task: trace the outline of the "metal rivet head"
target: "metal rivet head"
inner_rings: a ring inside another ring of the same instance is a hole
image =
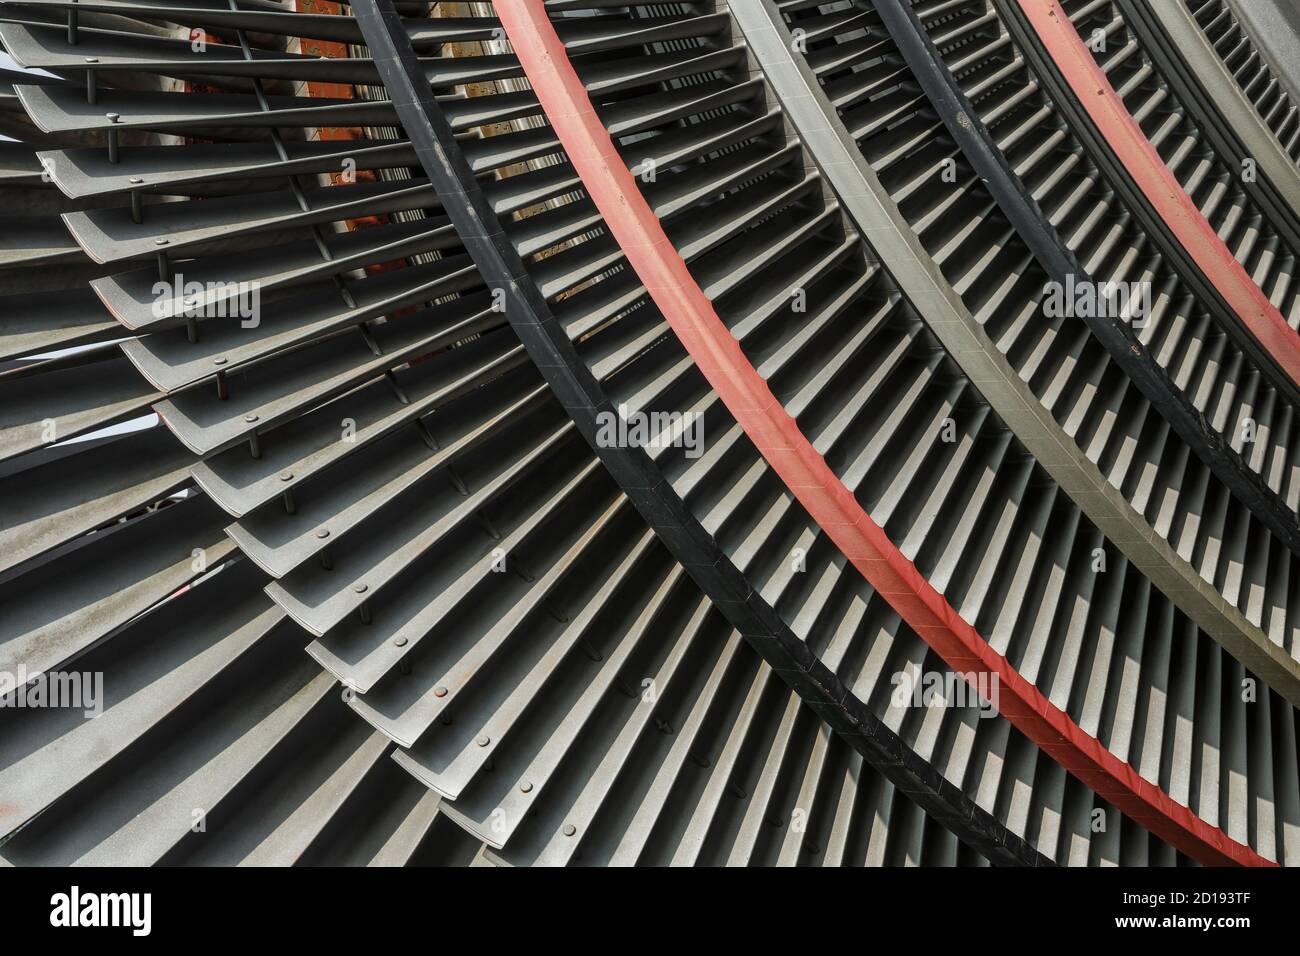
[[[228,360],[223,356],[214,358],[213,364],[218,366],[226,364]]]
[[[399,647],[403,647],[407,645],[408,641],[407,637],[397,637],[394,641],[395,646]]]
[[[162,246],[168,244],[169,240],[166,238],[159,238],[155,240],[155,245]]]
[[[572,824],[566,824],[563,830],[564,835],[568,837],[574,836],[578,829]]]
[[[491,742],[489,737],[485,735],[480,735],[482,736],[477,737],[476,742],[478,746],[483,747],[487,746]]]
[[[286,482],[292,480],[294,476],[292,472],[287,471],[282,473],[278,476],[280,480]]]
[[[144,181],[142,177],[135,176],[137,177],[131,177],[129,181],[133,184],[142,184]]]
[[[368,586],[364,583],[359,583],[353,586],[353,591],[358,594],[364,593],[368,590]]]
[[[526,781],[520,784],[520,788],[521,792],[526,793],[532,792],[533,786],[530,782]]]
[[[259,416],[251,413],[244,416],[244,421],[248,423],[252,423],[258,421]]]
[[[438,686],[434,688],[434,693],[436,697],[441,698],[446,696],[449,690],[444,686]]]
[[[120,117],[120,114],[113,112],[109,112],[104,115],[111,123],[115,123],[119,121]]]
[[[319,539],[324,539],[330,536],[330,531],[326,528],[322,528],[316,531],[316,537]]]
[[[84,62],[89,63],[98,63],[99,61],[97,57],[92,57],[88,56],[84,58]]]

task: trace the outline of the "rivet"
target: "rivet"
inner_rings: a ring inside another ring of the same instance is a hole
[[[434,688],[434,693],[436,697],[441,698],[446,696],[449,690],[444,686],[438,686]]]
[[[279,477],[281,481],[290,481],[294,477],[292,472],[287,471],[281,473]]]
[[[84,58],[84,62],[89,63],[98,63],[99,61],[97,57],[88,57],[90,56]]]
[[[218,366],[226,364],[228,360],[225,356],[221,356],[214,359],[213,363]]]
[[[326,528],[322,528],[316,531],[316,537],[319,539],[324,539],[330,536],[330,531]]]
[[[109,112],[104,115],[111,123],[116,123],[120,118],[120,114],[113,112]]]
[[[486,747],[491,742],[489,737],[485,735],[480,735],[476,740],[477,745],[481,747]]]
[[[166,238],[159,238],[155,240],[155,245],[162,246],[168,244],[169,240]]]
[[[259,416],[251,413],[244,416],[244,421],[248,423],[252,423],[258,421]]]
[[[526,793],[532,792],[533,786],[530,782],[526,781],[520,784],[520,788],[521,792]]]
[[[407,645],[408,641],[407,637],[399,637],[394,640],[395,646],[399,647],[403,647]]]
[[[133,184],[142,184],[144,180],[140,177],[131,177],[129,181]]]
[[[353,591],[358,594],[364,593],[368,590],[368,586],[364,583],[359,583],[353,586]]]
[[[563,832],[565,836],[570,837],[574,836],[577,832],[576,827],[572,824],[568,824],[563,828]]]

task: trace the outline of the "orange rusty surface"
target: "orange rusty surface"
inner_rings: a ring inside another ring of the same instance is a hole
[[[336,58],[345,58],[349,56],[347,44],[305,38],[300,40],[301,52],[306,55]],[[309,96],[338,99],[351,99],[353,95],[352,85],[343,83],[330,83],[309,81],[306,85]],[[340,4],[323,0],[295,0],[295,8],[300,13],[327,15],[341,15]],[[323,140],[343,140],[358,139],[362,137],[362,131],[356,127],[324,127],[319,130],[319,138]]]
[[[302,54],[346,59],[349,55],[348,44],[301,37],[300,48]],[[354,97],[351,84],[308,81],[305,85],[307,96],[336,99],[350,99]],[[341,15],[341,4],[325,0],[295,0],[295,10],[300,13],[323,15]],[[326,141],[358,140],[364,138],[364,131],[359,127],[322,127],[317,130],[317,138]],[[349,230],[388,223],[388,216],[370,216],[346,221]],[[385,271],[405,264],[400,261],[367,267],[369,273]],[[355,170],[355,181],[375,181],[375,174],[368,170]],[[330,180],[336,185],[346,184],[341,172],[330,173]]]

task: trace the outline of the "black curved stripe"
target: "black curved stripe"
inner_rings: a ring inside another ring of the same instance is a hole
[[[1017,4],[991,0],[1010,32],[1092,160],[1104,172],[1117,193],[1198,300],[1266,374],[1271,384],[1292,404],[1300,403],[1300,386],[1274,355],[1255,338],[1216,286],[1154,208],[1143,190],[1131,179],[1127,167],[1114,156],[1105,139],[1054,66],[1053,62],[1036,41],[1036,35]],[[1290,205],[1257,179],[1254,185],[1237,178],[1237,183],[1269,216],[1269,222],[1293,248],[1300,244],[1300,219],[1280,213]],[[1234,152],[1213,135],[1219,124],[1196,116],[1217,154],[1232,156]],[[1126,6],[1121,11],[1127,26],[1137,32]],[[1200,97],[1184,96],[1181,87],[1176,91],[1185,104]],[[1251,154],[1242,147],[1241,158]]]
[[[762,599],[689,510],[648,455],[640,448],[605,447],[596,441],[598,414],[615,409],[550,309],[483,194],[423,74],[391,0],[356,0],[353,10],[387,91],[426,174],[435,186],[458,233],[489,287],[504,291],[507,319],[547,382],[593,450],[655,533],[724,615],[783,680],[869,763],[943,826],[995,864],[1049,866],[1054,863],[980,807],[900,739],[798,638],[766,601]]]
[[[1077,257],[1058,238],[1054,228],[1008,164],[988,130],[953,77],[911,6],[894,0],[871,0],[878,14],[949,133],[987,187],[995,202],[1053,280],[1065,284],[1067,276],[1092,281]],[[1227,442],[1146,350],[1127,323],[1117,318],[1091,315],[1084,318],[1094,336],[1176,432],[1213,472],[1293,553],[1300,554],[1300,519]],[[1071,114],[1071,128],[1094,133],[1090,123]],[[1016,37],[1023,49],[1036,50],[1028,38]],[[1269,367],[1281,380],[1288,378],[1269,359]],[[1070,96],[1054,96],[1063,106],[1071,101]],[[1169,236],[1169,243],[1185,257],[1180,245]],[[1041,72],[1051,73],[1036,62]]]
[[[1214,151],[1229,165],[1239,169],[1243,160],[1253,157],[1240,136],[1232,116],[1224,115],[1212,106],[1200,82],[1183,57],[1173,37],[1161,27],[1161,19],[1148,4],[1129,0],[1114,0],[1126,23],[1148,53],[1159,65],[1164,78],[1172,86],[1204,132]],[[1260,207],[1274,227],[1278,229],[1292,247],[1300,248],[1300,211],[1293,208],[1281,195],[1272,179],[1265,174],[1238,180],[1243,189]]]
[[[1037,40],[1035,32],[1026,21],[1017,3],[1004,0],[990,0],[1015,41],[1090,158],[1105,175],[1124,203],[1197,299],[1268,377],[1270,383],[1292,404],[1300,404],[1300,387],[1267,349],[1261,345],[1177,238],[1106,144],[1105,136],[1096,127]],[[1222,479],[1232,488],[1232,483],[1223,474]],[[1287,510],[1292,516],[1292,526],[1296,527],[1294,513]],[[1299,552],[1287,539],[1292,552]]]

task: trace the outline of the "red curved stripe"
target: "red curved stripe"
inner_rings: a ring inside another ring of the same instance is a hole
[[[662,229],[596,113],[540,0],[514,0],[496,5],[497,14],[553,128],[607,226],[676,335],[752,442],[812,517],[870,583],[946,663],[958,672],[986,671],[1000,681],[1000,709],[1013,725],[1103,798],[1189,856],[1207,865],[1276,865],[1194,815],[1109,752],[1029,683],[958,614],[876,525],[809,442],[741,350]]]
[[[1261,345],[1294,382],[1300,383],[1300,338],[1233,255],[1163,161],[1108,80],[1057,0],[1016,0],[1055,65],[1126,170],[1196,264]]]

